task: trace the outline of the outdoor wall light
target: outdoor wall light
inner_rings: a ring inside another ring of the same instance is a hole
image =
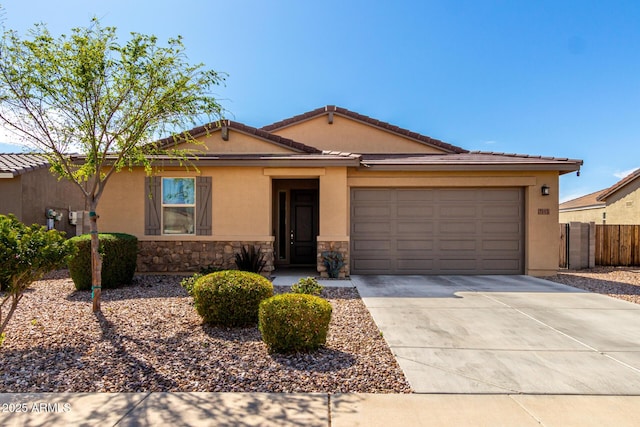
[[[544,184],[541,188],[541,195],[544,196],[549,196],[550,194],[550,188],[548,185]]]

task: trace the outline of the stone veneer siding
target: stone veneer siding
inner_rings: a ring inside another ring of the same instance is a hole
[[[235,254],[240,252],[242,247],[252,245],[259,247],[267,262],[262,274],[268,276],[273,272],[274,258],[273,243],[262,241],[138,241],[139,252],[137,263],[137,272],[198,272],[200,268],[212,266],[224,269],[236,269]]]
[[[324,264],[322,257],[322,252],[327,251],[336,251],[342,253],[345,265],[340,269],[339,278],[344,278],[350,276],[349,241],[319,241],[317,245],[317,269],[320,274],[320,276],[324,278],[329,277],[326,266]]]

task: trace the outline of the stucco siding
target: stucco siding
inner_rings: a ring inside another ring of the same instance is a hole
[[[13,178],[6,178],[0,179],[0,193],[1,197],[0,202],[0,214],[4,215],[13,214],[20,219],[22,218],[22,207],[21,184],[21,175]]]
[[[603,224],[603,213],[607,210],[603,207],[598,208],[588,209],[575,210],[569,211],[559,212],[559,222],[562,223],[577,222],[581,222],[585,223],[594,222],[597,224]]]
[[[326,116],[322,116],[299,123],[273,132],[275,134],[307,144],[322,150],[329,150],[353,153],[442,153],[443,151],[416,141],[373,127],[345,117],[334,115],[333,124],[329,124]]]
[[[618,192],[613,194],[607,198],[606,217],[606,224],[631,225],[640,224],[640,179],[637,179],[630,183]]]

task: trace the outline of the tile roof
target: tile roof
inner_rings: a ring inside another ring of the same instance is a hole
[[[559,210],[570,210],[579,209],[594,208],[605,207],[605,202],[598,200],[599,196],[606,190],[600,190],[568,201],[559,204]]]
[[[616,183],[612,186],[606,189],[602,190],[602,194],[599,195],[598,200],[603,202],[605,199],[635,180],[640,177],[640,168],[639,168]]]
[[[574,159],[512,154],[476,151],[456,154],[364,154],[361,161],[365,166],[391,169],[397,167],[430,170],[436,169],[459,170],[492,170],[511,169],[515,168],[533,170],[557,170],[563,173],[578,171],[583,161]]]
[[[465,153],[467,150],[421,134],[366,116],[351,111],[344,108],[329,105],[262,127],[261,129],[265,131],[270,132],[308,120],[321,115],[333,113],[356,120],[405,137],[418,141],[422,143],[442,149],[451,153]]]
[[[229,120],[220,120],[222,121],[209,123],[192,129],[187,132],[194,138],[215,132],[220,131],[225,127],[247,134],[255,136],[280,146],[286,147],[298,152],[307,153],[321,153],[322,151],[314,147],[309,146],[299,142],[270,133],[264,130],[253,127],[237,122]],[[185,140],[178,137],[176,141],[173,136],[162,139],[158,142],[162,145],[170,146]]]
[[[10,178],[15,177],[29,171],[34,170],[50,166],[47,160],[44,156],[38,154],[16,153],[0,153],[0,177]]]

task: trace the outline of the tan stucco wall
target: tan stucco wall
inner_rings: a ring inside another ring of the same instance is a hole
[[[597,208],[559,212],[559,222],[562,223],[577,222],[581,222],[585,223],[594,222],[597,224],[603,224],[603,217],[602,215],[605,211],[605,207],[600,207],[602,208]]]
[[[0,214],[4,215],[13,214],[20,220],[22,217],[22,208],[21,185],[21,177],[18,176],[13,178],[4,178],[0,179]]]
[[[523,187],[525,200],[525,249],[525,274],[539,276],[551,275],[556,273],[558,266],[558,176],[557,172],[394,172],[372,172],[350,169],[347,180],[349,187],[476,187]],[[551,196],[542,196],[540,188],[544,183],[550,187]]]
[[[320,230],[319,241],[349,241],[349,206],[350,188],[357,187],[524,187],[525,207],[525,228],[524,232],[525,274],[540,276],[555,274],[558,264],[558,174],[553,172],[383,172],[335,167],[319,168],[208,167],[199,169],[202,175],[212,177],[213,236],[144,236],[144,175],[142,171],[120,173],[113,176],[106,189],[98,210],[101,230],[124,232],[136,235],[142,240],[246,240],[267,241],[272,238],[272,179],[318,179],[320,190]],[[195,176],[195,172],[185,172],[181,170],[164,170],[160,176]],[[550,187],[551,196],[541,196],[540,188],[544,183]]]
[[[80,189],[74,184],[67,180],[59,180],[46,168],[27,172],[12,179],[0,179],[0,214],[13,213],[18,219],[26,224],[34,224],[46,225],[45,209],[51,208],[64,215],[62,220],[55,223],[55,228],[60,231],[64,231],[69,238],[75,235],[75,226],[70,225],[68,221],[69,208],[74,211],[80,211],[84,209],[84,200]]]
[[[97,210],[99,217],[99,227],[102,231],[130,233],[143,240],[269,240],[271,236],[270,226],[271,222],[271,181],[269,176],[264,175],[262,167],[242,168],[223,167],[219,168],[208,168],[202,167],[200,171],[201,176],[212,176],[212,236],[144,236],[144,198],[148,194],[144,186],[144,172],[140,170],[129,172],[123,172],[113,175],[106,188]],[[187,172],[178,168],[162,170],[157,176],[168,177],[191,177],[199,174],[194,171]]]
[[[229,137],[227,141],[222,139],[222,132],[217,130],[206,136],[204,136],[196,139],[204,145],[192,144],[181,144],[179,147],[183,149],[187,148],[209,154],[268,154],[291,153],[291,149],[286,147],[280,146],[272,142],[266,141],[229,128]]]
[[[606,224],[627,225],[631,225],[640,224],[640,179],[637,179],[630,183],[616,193],[607,198],[606,215]]]
[[[441,153],[442,151],[427,145],[390,133],[342,116],[334,115],[333,124],[329,124],[326,116],[322,116],[299,123],[273,132],[275,134],[307,144],[322,150],[329,150],[354,153]]]

